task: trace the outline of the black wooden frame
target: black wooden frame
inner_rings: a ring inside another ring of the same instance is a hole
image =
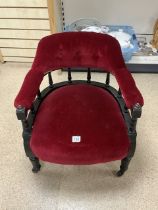
[[[65,86],[81,84],[83,84],[95,86],[109,92],[114,98],[117,102],[120,108],[120,110],[124,118],[127,129],[127,131],[131,144],[127,157],[122,160],[121,159],[121,164],[120,169],[117,173],[117,176],[120,176],[124,174],[124,173],[128,168],[129,163],[132,158],[134,155],[136,147],[136,140],[137,134],[136,129],[137,119],[141,117],[142,108],[141,107],[138,103],[131,109],[131,113],[127,108],[125,102],[121,94],[120,88],[118,91],[114,88],[109,85],[110,81],[110,73],[107,73],[106,81],[105,85],[104,83],[97,82],[95,81],[91,81],[91,71],[92,70],[88,69],[87,77],[87,81],[80,80],[76,80],[72,81],[71,73],[71,69],[69,67],[68,69],[68,81],[66,81],[54,84],[50,72],[48,72],[49,86],[46,88],[41,92],[39,91],[35,101],[34,101],[30,110],[26,110],[26,108],[21,106],[18,107],[16,111],[17,116],[18,120],[21,120],[23,129],[23,133],[22,134],[24,143],[24,147],[26,155],[30,160],[33,166],[33,167],[32,171],[36,173],[40,170],[41,165],[40,165],[38,157],[35,156],[32,151],[30,147],[30,142],[32,130],[35,118],[38,112],[38,110],[43,100],[51,93],[57,89],[61,88]]]
[[[132,73],[150,73],[154,74],[153,73],[157,74],[158,72],[158,64],[134,64],[126,63],[127,69]],[[87,72],[87,68],[73,68],[72,71],[75,72]],[[102,69],[94,68],[93,67],[92,72],[102,73],[106,72]],[[67,71],[67,68],[63,68],[62,71]]]

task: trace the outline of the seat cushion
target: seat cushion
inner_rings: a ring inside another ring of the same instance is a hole
[[[63,164],[92,164],[105,162],[122,159],[127,155],[130,144],[127,133],[127,129],[118,104],[111,94],[101,88],[85,84],[77,84],[62,87],[49,94],[42,103],[37,114],[34,125],[31,138],[30,145],[35,155],[45,161]]]

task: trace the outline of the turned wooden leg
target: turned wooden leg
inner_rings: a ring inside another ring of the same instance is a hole
[[[33,158],[29,158],[31,162],[33,167],[32,170],[33,173],[38,173],[36,172],[40,171],[41,166],[38,158],[34,157]]]
[[[127,157],[123,159],[122,158],[121,163],[120,169],[117,173],[118,178],[119,177],[123,175],[128,168],[128,166],[131,160],[131,158]]]

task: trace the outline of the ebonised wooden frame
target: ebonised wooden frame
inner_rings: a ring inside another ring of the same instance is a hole
[[[30,160],[33,166],[32,172],[37,173],[40,169],[41,165],[40,165],[38,157],[35,156],[31,150],[30,146],[30,142],[32,130],[35,118],[38,112],[38,110],[43,100],[51,93],[55,90],[62,87],[71,85],[84,84],[95,86],[109,92],[115,99],[119,106],[127,128],[127,131],[131,144],[127,157],[124,158],[121,162],[120,170],[118,171],[116,175],[118,176],[122,176],[127,169],[129,164],[131,160],[134,155],[136,147],[136,140],[137,134],[136,129],[137,119],[141,117],[142,107],[138,103],[134,105],[134,107],[129,111],[126,106],[125,102],[121,94],[120,88],[118,91],[114,88],[109,85],[110,83],[110,73],[107,73],[106,82],[105,84],[99,82],[91,81],[91,71],[89,67],[87,75],[87,81],[80,80],[76,80],[72,81],[71,73],[71,69],[69,67],[68,70],[68,81],[66,81],[54,84],[51,76],[51,72],[48,72],[49,87],[45,88],[42,92],[39,91],[35,100],[32,105],[31,109],[30,110],[26,110],[26,108],[21,106],[18,107],[16,111],[17,116],[18,120],[21,120],[23,129],[22,137],[23,136],[24,147],[26,155]]]

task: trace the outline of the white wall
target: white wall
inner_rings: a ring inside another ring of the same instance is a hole
[[[158,0],[123,0],[64,0],[65,8],[65,13],[66,23],[68,24],[80,18],[95,18],[99,20],[103,24],[121,24],[132,25],[135,29],[137,33],[152,33],[154,24],[156,20],[158,17]]]

